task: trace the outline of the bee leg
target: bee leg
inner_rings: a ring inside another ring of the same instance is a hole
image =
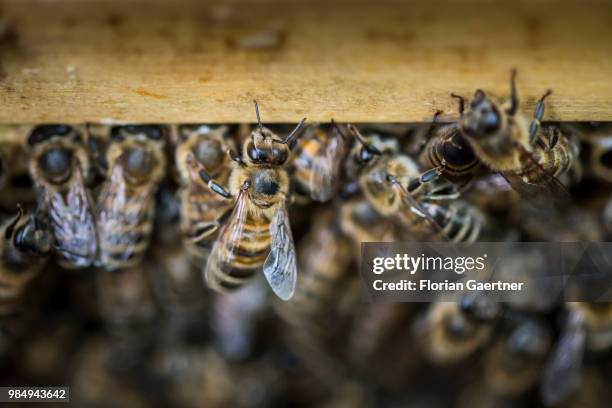
[[[220,184],[210,177],[210,176],[203,168],[199,170],[198,174],[202,180],[206,183],[211,190],[221,196],[227,199],[229,199],[233,196],[223,188]]]
[[[560,132],[558,128],[554,126],[550,126],[549,128],[548,126],[548,150],[550,150],[554,148],[558,142],[559,138],[559,132]]]
[[[465,98],[461,96],[454,93],[451,93],[450,96],[457,99],[459,104],[459,110],[460,116],[463,116],[465,109]]]
[[[429,141],[433,133],[433,130],[438,118],[443,112],[442,110],[437,110],[434,114],[431,122],[422,140],[418,149],[420,153],[425,147]]]
[[[408,191],[412,192],[416,190],[423,184],[432,182],[438,179],[443,172],[445,165],[444,161],[441,166],[436,167],[426,171],[419,176],[419,177],[412,180],[407,187]]]
[[[442,201],[458,199],[460,196],[460,192],[458,188],[453,184],[449,183],[445,183],[432,189],[426,196],[426,199],[434,201]]]
[[[532,146],[536,141],[536,136],[541,125],[541,120],[544,114],[545,108],[544,100],[553,92],[549,89],[540,99],[537,103],[534,113],[534,117],[529,129],[529,141]]]
[[[511,81],[510,86],[511,90],[510,97],[510,105],[508,109],[506,111],[507,114],[511,115],[511,116],[515,114],[518,108],[518,104],[519,104],[517,92],[516,83],[515,81],[517,72],[515,68],[511,72]]]

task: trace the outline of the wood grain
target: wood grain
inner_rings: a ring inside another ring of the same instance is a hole
[[[345,1],[318,2],[250,1],[202,5],[198,2],[67,0],[12,0],[1,3],[2,14],[14,29],[15,37],[5,37],[0,45],[0,123],[41,122],[254,122],[251,99],[258,98],[265,122],[295,122],[305,115],[312,121],[401,122],[428,120],[436,109],[444,109],[450,117],[456,115],[456,104],[448,97],[451,91],[469,96],[479,87],[501,98],[507,95],[510,68],[517,67],[521,108],[531,113],[535,102],[549,87],[554,90],[545,115],[548,120],[612,120],[612,2],[503,2],[475,1],[354,3]]]

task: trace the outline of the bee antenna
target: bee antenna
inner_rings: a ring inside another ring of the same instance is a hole
[[[373,153],[377,154],[381,154],[381,152],[375,147],[365,139],[365,138],[354,125],[350,124],[347,125],[347,126],[349,130],[366,149]]]
[[[258,124],[260,130],[263,134],[263,125],[260,116],[258,104],[256,100],[254,99],[253,101]]]
[[[297,137],[298,133],[301,129],[307,118],[303,118],[292,131],[285,139],[284,141],[277,142],[279,143],[288,145],[289,144]]]
[[[345,135],[343,131],[338,125],[333,118],[332,120],[331,118],[331,124],[334,129],[341,135],[342,139],[346,140],[347,136]]]
[[[505,111],[510,115],[514,115],[516,112],[518,108],[518,98],[516,86],[516,80],[517,70],[512,68],[511,73],[511,77],[510,86],[511,90],[510,103],[510,107]]]

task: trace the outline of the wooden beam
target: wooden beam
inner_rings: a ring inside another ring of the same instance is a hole
[[[612,3],[591,1],[569,2],[472,1],[355,3],[340,0],[317,2],[272,0],[209,4],[194,2],[95,0],[7,0],[0,9],[16,35],[4,35],[0,49],[0,123],[41,122],[254,122],[251,99],[258,98],[265,122],[297,122],[303,115],[314,121],[401,122],[428,120],[436,109],[443,109],[451,116],[456,115],[456,106],[448,96],[451,91],[469,95],[478,87],[501,97],[507,96],[509,72],[513,66],[519,69],[518,85],[523,109],[531,113],[535,100],[551,87],[554,91],[546,111],[547,120],[612,120]]]

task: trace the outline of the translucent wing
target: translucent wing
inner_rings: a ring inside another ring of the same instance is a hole
[[[244,279],[237,278],[230,276],[222,271],[231,269],[233,262],[238,255],[236,250],[244,235],[247,215],[247,203],[248,197],[247,192],[244,188],[239,194],[233,209],[232,213],[226,223],[222,228],[214,244],[206,264],[204,271],[205,281],[210,288],[219,291],[223,291],[222,282],[229,286],[237,287],[243,283]]]
[[[98,198],[98,211],[96,223],[99,241],[101,263],[106,267],[112,269],[118,265],[113,265],[116,261],[125,262],[132,262],[135,255],[142,254],[148,244],[153,222],[155,183],[150,183],[129,189],[125,181],[121,165],[115,165],[111,171],[110,179],[103,185]]]
[[[567,397],[579,385],[581,372],[585,338],[584,330],[581,326],[580,316],[570,315],[570,319],[565,330],[544,370],[541,386],[541,393],[543,401],[547,406],[555,405]]]
[[[539,205],[548,198],[552,198],[555,203],[565,205],[571,201],[570,195],[565,187],[555,176],[551,174],[538,162],[534,156],[521,145],[517,143],[516,145],[521,155],[520,158],[523,168],[528,168],[532,178],[529,182],[525,181],[520,175],[512,172],[503,172],[502,175],[512,187],[518,193],[524,198],[533,203]]]
[[[283,300],[289,300],[293,295],[295,290],[297,275],[296,254],[287,211],[286,207],[283,203],[276,212],[270,226],[271,244],[270,252],[264,263],[263,268],[264,274],[275,294]]]
[[[77,268],[88,267],[95,259],[97,248],[97,238],[91,201],[85,187],[80,167],[76,165],[74,179],[70,184],[66,197],[60,192],[44,188],[45,201],[47,205],[47,210],[56,243],[56,249],[65,264]]]
[[[324,154],[315,156],[313,159],[310,175],[309,186],[310,195],[313,200],[323,202],[329,200],[332,196],[335,190],[342,157],[345,149],[343,136],[335,129],[332,130],[324,150]]]

